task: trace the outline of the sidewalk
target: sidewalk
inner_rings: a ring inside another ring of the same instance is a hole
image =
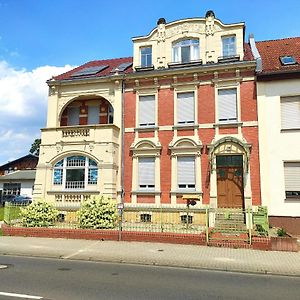
[[[266,274],[289,275],[300,276],[300,253],[250,250],[244,249],[218,248],[212,247],[155,243],[129,242],[99,241],[62,239],[18,237],[0,237],[0,255],[15,255],[80,260],[85,260],[109,262],[117,262],[137,264],[209,269]]]

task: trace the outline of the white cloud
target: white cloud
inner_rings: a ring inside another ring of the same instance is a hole
[[[40,136],[40,128],[44,127],[46,123],[47,102],[48,88],[46,81],[53,76],[63,73],[73,68],[68,65],[63,67],[47,66],[42,66],[30,71],[23,69],[18,70],[9,65],[6,61],[0,61],[0,150],[0,165],[6,162],[17,158],[28,153],[32,142]]]

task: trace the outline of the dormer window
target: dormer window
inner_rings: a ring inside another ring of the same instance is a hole
[[[140,50],[141,62],[141,67],[148,67],[152,66],[152,47],[150,46],[146,47],[142,47]]]
[[[292,65],[297,64],[297,63],[296,59],[292,56],[281,56],[280,59],[282,65]]]
[[[234,36],[225,36],[223,37],[222,38],[222,55],[225,59],[225,57],[229,57],[236,56],[236,37]]]
[[[199,48],[199,40],[195,39],[190,39],[188,40],[183,40],[179,42],[173,44],[173,62],[182,63],[188,63],[190,62],[199,60],[200,55]]]

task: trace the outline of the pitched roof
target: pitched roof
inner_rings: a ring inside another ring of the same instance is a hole
[[[28,154],[26,155],[21,157],[15,160],[11,161],[8,162],[0,166],[0,170],[5,169],[6,169],[10,166],[16,165],[16,164],[24,162],[22,168],[35,168],[38,162],[38,156],[32,154]]]
[[[96,78],[108,76],[114,74],[114,69],[125,63],[132,63],[134,58],[130,57],[126,57],[124,58],[119,58],[103,60],[97,60],[88,62],[78,67],[60,75],[53,77],[53,79],[58,80],[68,80],[77,78]],[[106,66],[106,68],[98,72],[91,74],[86,75],[82,75],[74,77],[75,74],[88,68],[100,67],[102,66]],[[131,65],[122,72],[119,73],[131,73],[132,71],[132,65]]]
[[[291,38],[287,38],[281,39],[256,42],[256,45],[262,59],[263,74],[268,73],[286,73],[296,71],[300,71],[300,37],[295,37]],[[296,60],[298,64],[290,65],[282,65],[282,64],[279,58],[283,56],[293,56]]]
[[[19,180],[35,180],[35,178],[36,170],[19,170],[2,176],[0,176],[0,181],[4,181]]]

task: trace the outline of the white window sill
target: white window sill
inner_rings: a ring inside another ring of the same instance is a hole
[[[149,190],[134,190],[136,191],[132,191],[131,194],[134,195],[160,195],[161,193],[161,191]]]
[[[173,126],[173,129],[181,130],[192,129],[198,129],[199,125],[198,127],[198,124],[190,123],[186,123],[184,124],[178,124]]]
[[[153,131],[158,129],[158,126],[154,125],[151,125],[147,126],[143,126],[134,128],[134,131],[138,132],[142,132]]]
[[[231,127],[233,128],[238,127],[243,125],[243,122],[229,122],[227,123],[214,123],[213,126],[216,127],[220,128],[224,127],[229,128],[227,127]]]

